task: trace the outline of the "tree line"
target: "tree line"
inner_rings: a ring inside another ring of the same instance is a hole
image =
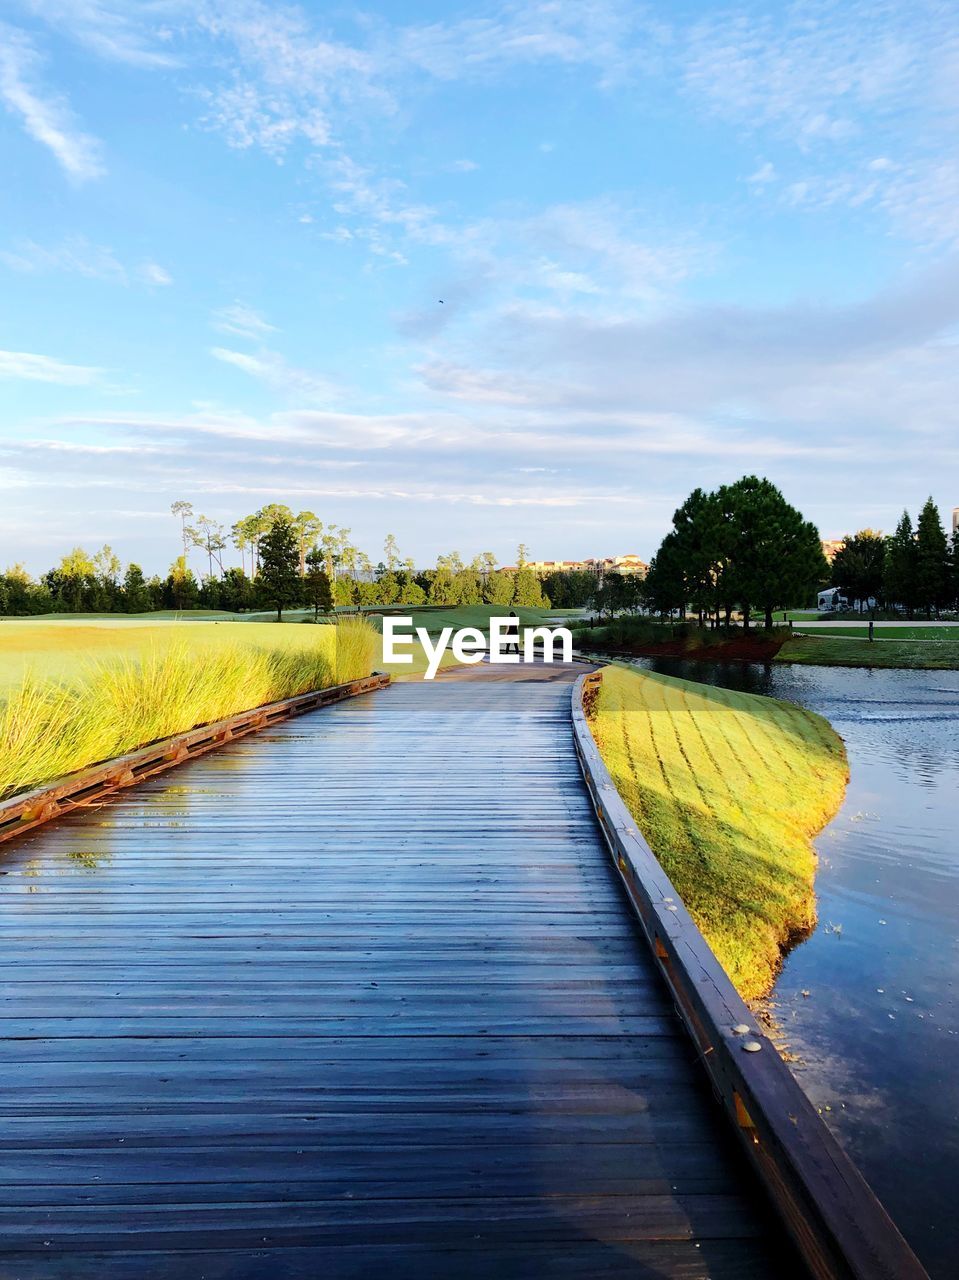
[[[418,569],[412,559],[402,557],[395,535],[386,535],[381,559],[376,564],[350,540],[350,529],[324,524],[312,511],[295,512],[285,504],[273,503],[236,522],[229,530],[221,523],[194,511],[191,504],[180,500],[170,508],[178,523],[182,549],[166,575],[145,576],[138,563],[124,565],[109,545],[92,555],[78,546],[63,556],[58,564],[36,580],[18,563],[0,575],[0,613],[10,615],[74,612],[142,613],[159,610],[219,609],[232,612],[308,607],[317,615],[335,606],[469,605],[582,607],[592,602],[598,584],[595,575],[586,571],[555,572],[541,576],[528,567],[526,545],[519,545],[516,569],[500,568],[492,552],[484,552],[466,564],[457,552],[441,555],[433,568]],[[196,575],[188,560],[198,549],[205,561],[205,572]],[[229,544],[240,556],[240,565],[227,562]]]
[[[908,510],[904,510],[894,533],[889,536],[868,528],[845,537],[832,562],[830,580],[848,599],[861,607],[873,605],[882,609],[900,611],[911,618],[921,611],[928,618],[943,611],[959,610],[959,530],[947,537],[938,508],[930,496],[921,509],[915,527]]]
[[[767,629],[772,628],[774,610],[806,603],[828,578],[829,566],[823,554],[818,529],[787,502],[780,491],[767,479],[749,476],[710,492],[697,487],[673,515],[672,526],[650,563],[642,591],[648,608],[663,615],[691,610],[699,615],[699,624],[730,625],[733,609],[739,609],[747,630],[755,613],[761,616]]]

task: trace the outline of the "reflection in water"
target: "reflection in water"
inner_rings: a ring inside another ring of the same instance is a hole
[[[852,776],[843,809],[817,840],[819,925],[812,937],[789,955],[774,994],[775,1014],[798,1061],[792,1068],[935,1277],[954,1276],[959,1247],[959,1216],[955,1211],[955,1189],[959,1182],[959,793],[959,672],[867,670],[778,665],[718,664],[654,659],[638,661],[637,666],[718,686],[776,696],[826,715],[846,742]]]

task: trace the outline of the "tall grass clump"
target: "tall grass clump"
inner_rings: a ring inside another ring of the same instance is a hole
[[[764,995],[773,983],[785,949],[816,925],[814,836],[839,809],[848,775],[844,744],[826,720],[802,708],[767,697],[734,692],[614,666],[606,668],[591,722],[595,740],[624,802],[732,981],[746,999]]]
[[[66,683],[27,676],[0,707],[0,797],[36,787],[64,775],[133,750],[154,741],[271,702],[369,675],[378,638],[374,630],[360,620],[320,630],[307,645],[284,643],[268,649],[238,643],[198,649],[181,640],[138,659],[127,658],[88,666],[74,682]]]

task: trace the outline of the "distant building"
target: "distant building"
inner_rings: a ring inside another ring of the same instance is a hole
[[[843,539],[821,540],[821,546],[824,556],[830,564],[843,544]]]
[[[630,554],[604,558],[591,558],[579,561],[565,560],[526,561],[525,567],[539,574],[558,572],[586,571],[601,576],[607,573],[616,573],[627,576],[645,576],[648,566],[638,555]],[[504,566],[505,571],[516,572],[517,565]]]
[[[952,529],[954,537],[959,531],[959,507],[954,507],[952,511]]]

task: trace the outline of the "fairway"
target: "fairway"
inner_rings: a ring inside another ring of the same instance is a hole
[[[591,725],[604,760],[625,803],[733,982],[745,998],[759,997],[770,990],[786,946],[810,930],[816,921],[814,836],[838,810],[846,787],[847,767],[843,743],[825,719],[799,707],[769,698],[719,689],[613,665],[606,669]]]

